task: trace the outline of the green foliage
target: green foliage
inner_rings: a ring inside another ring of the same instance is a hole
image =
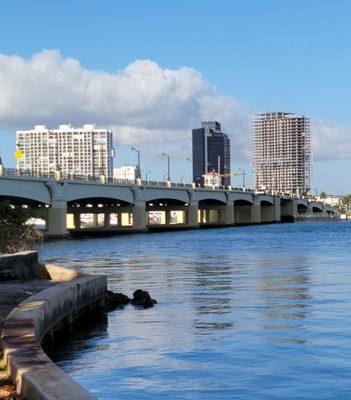
[[[320,198],[325,199],[326,199],[327,196],[325,192],[323,190],[320,194]]]
[[[23,225],[26,221],[28,217],[28,215],[24,210],[17,208],[12,208],[9,202],[5,201],[0,203],[0,225],[14,225],[18,226]]]
[[[307,197],[310,190],[311,189],[307,188],[305,190],[300,193],[302,197]]]
[[[30,218],[30,213],[20,208],[14,208],[7,202],[0,202],[0,253],[13,253],[23,251],[36,249],[36,248],[42,239],[42,234],[32,225],[25,225],[26,221]]]
[[[346,195],[344,196],[342,201],[344,205],[347,205],[351,203],[351,194]]]

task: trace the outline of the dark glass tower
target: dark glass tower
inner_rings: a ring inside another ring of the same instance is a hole
[[[230,140],[227,135],[221,132],[221,126],[219,122],[215,121],[202,121],[202,128],[194,129],[192,131],[192,148],[193,152],[192,156],[193,164],[193,182],[203,184],[204,182],[203,174],[214,171],[221,174],[230,174]],[[226,177],[222,177],[222,184],[227,186],[230,185],[230,176]]]

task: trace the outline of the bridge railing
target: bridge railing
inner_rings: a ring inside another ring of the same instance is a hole
[[[254,190],[246,187],[220,186],[207,185],[207,186],[198,184],[196,185],[190,183],[161,181],[125,179],[116,178],[101,176],[94,176],[75,174],[65,174],[54,172],[45,173],[37,171],[11,168],[3,168],[2,175],[9,176],[44,178],[62,181],[79,182],[87,182],[104,184],[107,183],[122,185],[140,185],[146,187],[175,188],[191,189],[193,188],[199,190],[220,190],[222,191],[227,190],[245,192],[254,193]]]
[[[336,213],[320,212],[306,212],[302,213],[298,213],[297,216],[298,219],[313,219],[317,218],[330,219],[335,219],[339,218],[337,214]]]
[[[23,170],[12,168],[3,168],[3,175],[18,176],[40,177],[53,178],[55,177],[55,173],[54,172],[46,173],[48,174],[42,173],[38,173],[32,170]]]

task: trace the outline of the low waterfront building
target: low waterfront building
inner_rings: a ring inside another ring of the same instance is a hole
[[[320,202],[328,205],[334,207],[340,207],[342,204],[342,197],[330,195],[321,197],[320,196],[316,197],[316,200]]]
[[[123,166],[116,168],[113,169],[113,178],[119,180],[127,180],[132,181],[134,182],[140,174],[139,171],[138,166]]]
[[[222,182],[222,176],[216,172],[209,172],[209,173],[202,175],[202,176],[204,180],[204,185],[207,186],[213,186],[217,187],[221,186]]]

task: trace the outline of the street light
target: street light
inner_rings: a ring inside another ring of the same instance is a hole
[[[243,171],[243,169],[239,167],[239,170],[242,171],[243,184],[243,188],[245,188],[245,177],[246,173],[244,169]]]
[[[146,173],[146,181],[148,181],[148,174],[151,173],[151,170],[148,170]]]
[[[172,180],[170,178],[170,155],[165,153],[162,153],[162,156],[166,158],[167,158],[168,171],[167,175],[168,175],[167,179],[168,181]]]
[[[139,150],[134,147],[132,147],[131,150],[137,153],[138,161],[138,174],[137,178],[141,178],[141,172],[140,157],[140,150]]]

